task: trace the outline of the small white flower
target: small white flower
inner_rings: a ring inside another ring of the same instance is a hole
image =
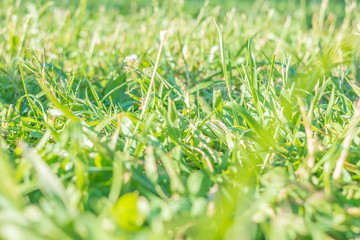
[[[124,62],[128,63],[129,62],[138,60],[138,58],[136,54],[133,54],[129,55],[125,57],[125,61]]]
[[[124,72],[129,73],[137,69],[139,65],[140,62],[136,54],[131,54],[133,55],[126,56],[124,62],[125,64],[126,62],[126,66],[124,66]]]

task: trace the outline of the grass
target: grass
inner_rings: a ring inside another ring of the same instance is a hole
[[[360,239],[359,137],[360,129],[360,67],[359,63],[360,19],[357,1],[273,1],[237,2],[165,1],[102,1],[84,0],[65,3],[41,1],[35,2],[2,0],[0,14],[0,123],[0,239],[240,239],[318,239]]]

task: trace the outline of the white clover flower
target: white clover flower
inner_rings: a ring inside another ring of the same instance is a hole
[[[136,54],[133,54],[126,56],[124,62],[128,63],[129,62],[138,60],[138,56]]]
[[[126,66],[124,66],[124,72],[129,73],[135,71],[138,67],[140,62],[137,55],[136,54],[132,54],[125,57],[124,63],[126,63]]]

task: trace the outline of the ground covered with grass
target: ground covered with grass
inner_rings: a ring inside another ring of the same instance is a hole
[[[110,1],[12,1],[2,0],[0,7],[0,239],[277,239],[360,239],[360,136],[360,55],[360,11],[356,1],[259,1],[252,2],[224,1]]]

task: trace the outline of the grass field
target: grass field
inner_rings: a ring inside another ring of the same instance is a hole
[[[360,65],[360,7],[357,1],[313,0],[287,1],[202,1],[198,0],[150,1],[50,1],[0,0],[0,239],[27,240],[52,239],[225,239],[360,239]]]

